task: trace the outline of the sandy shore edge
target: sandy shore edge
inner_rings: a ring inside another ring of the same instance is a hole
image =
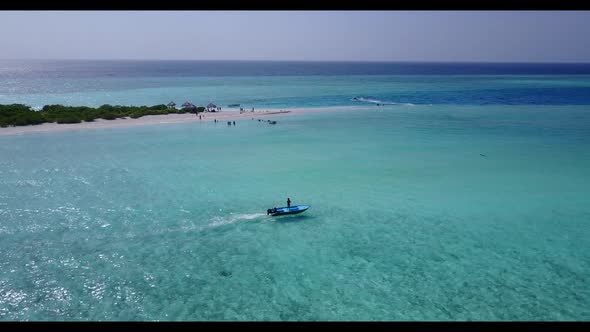
[[[199,113],[201,119],[194,114],[182,114],[152,115],[146,116],[136,119],[129,118],[110,120],[98,119],[93,122],[85,122],[74,124],[68,124],[46,123],[38,125],[21,126],[0,128],[0,136],[19,135],[34,133],[44,133],[85,130],[134,127],[139,126],[169,124],[176,123],[209,122],[216,120],[220,122],[235,121],[254,118],[272,117],[282,115],[294,115],[318,112],[341,111],[350,111],[362,109],[366,109],[368,106],[333,106],[331,107],[297,108],[285,109],[267,109],[244,112],[240,114],[239,110],[225,110],[221,112],[209,113]]]

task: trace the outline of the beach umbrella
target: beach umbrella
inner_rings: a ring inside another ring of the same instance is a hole
[[[188,102],[186,102],[182,104],[182,107],[188,107],[192,106],[192,104]]]
[[[217,106],[215,104],[211,103],[210,102],[207,106],[207,108],[217,108]]]
[[[176,102],[175,104],[172,100],[170,103],[169,102],[167,106],[172,107],[176,106]]]

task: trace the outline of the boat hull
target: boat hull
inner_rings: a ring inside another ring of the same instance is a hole
[[[281,207],[276,209],[276,212],[271,212],[270,215],[272,216],[276,216],[289,215],[298,214],[306,211],[309,207],[310,206],[302,205],[297,205],[299,206],[285,207]]]

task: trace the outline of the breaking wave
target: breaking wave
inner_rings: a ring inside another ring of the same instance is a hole
[[[398,105],[413,106],[416,104],[408,103],[402,103],[390,101],[385,101],[377,99],[373,97],[355,97],[350,100],[353,101],[362,102],[375,104],[380,105]]]

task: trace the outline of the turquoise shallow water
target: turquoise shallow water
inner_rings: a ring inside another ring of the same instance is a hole
[[[370,107],[358,112],[330,112],[277,117],[275,127],[249,119],[236,122],[236,126],[208,123],[162,125],[133,128],[0,137],[0,320],[590,320],[590,188],[590,110],[589,106],[451,105]],[[266,208],[283,205],[288,196],[296,204],[308,204],[312,207],[301,215],[276,219],[265,215]]]

